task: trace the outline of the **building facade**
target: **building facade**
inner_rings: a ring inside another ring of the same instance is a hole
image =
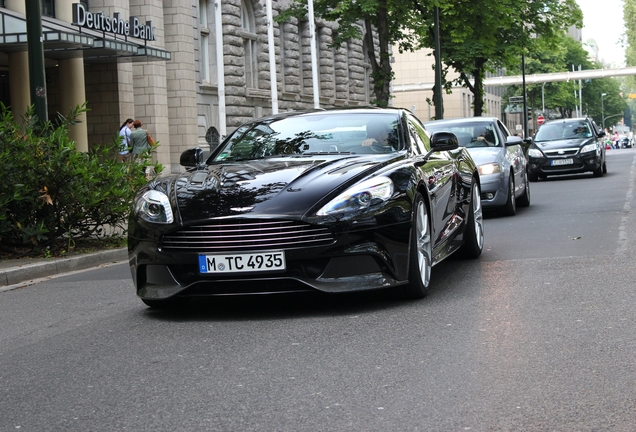
[[[127,118],[140,119],[159,145],[156,159],[166,167],[166,172],[180,172],[179,157],[182,151],[197,146],[208,149],[212,128],[222,135],[229,133],[243,122],[279,111],[366,105],[371,98],[370,68],[362,40],[351,40],[337,48],[330,46],[337,28],[335,23],[317,21],[312,27],[307,20],[294,20],[281,24],[273,22],[273,39],[269,38],[266,0],[166,0],[42,0],[42,34],[45,63],[47,107],[50,119],[86,101],[88,110],[78,125],[71,127],[70,133],[79,150],[114,141],[121,123]],[[26,32],[25,0],[0,0],[0,99],[19,119],[31,103]],[[276,16],[288,3],[273,1],[272,16]],[[270,50],[274,50],[275,78],[273,83],[270,65]],[[312,49],[312,29],[316,48]]]

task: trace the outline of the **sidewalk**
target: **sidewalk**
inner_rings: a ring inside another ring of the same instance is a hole
[[[127,248],[124,248],[112,249],[63,258],[42,258],[10,260],[0,262],[0,291],[15,288],[11,286],[23,283],[27,284],[35,279],[43,278],[57,275],[73,271],[85,269],[98,266],[104,264],[128,260]]]

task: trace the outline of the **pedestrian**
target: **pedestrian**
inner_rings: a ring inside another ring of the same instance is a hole
[[[130,138],[131,132],[134,122],[133,118],[128,118],[121,126],[118,135],[120,138],[119,158],[122,162],[126,160],[130,157],[131,142]]]
[[[133,126],[134,130],[130,133],[130,138],[132,146],[132,150],[133,158],[140,154],[154,146],[155,142],[150,135],[146,130],[142,129],[142,122],[138,119],[134,121]]]
[[[614,148],[617,149],[621,148],[619,146],[620,140],[619,135],[617,131],[615,131],[613,137]]]

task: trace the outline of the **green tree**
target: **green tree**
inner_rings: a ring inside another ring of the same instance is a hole
[[[487,72],[493,72],[498,68],[509,68],[521,64],[521,56],[533,43],[534,35],[540,35],[545,45],[553,48],[557,47],[562,32],[571,25],[582,26],[582,14],[575,0],[538,0],[534,1],[520,0],[445,0],[440,3],[442,13],[441,34],[442,45],[441,56],[445,67],[455,69],[460,75],[453,81],[468,88],[475,97],[474,116],[480,116],[483,112],[484,88],[483,83]],[[425,42],[425,46],[432,47],[433,40],[429,33]]]
[[[413,50],[422,47],[421,42],[422,36],[427,30],[425,23],[415,14],[411,12],[413,5],[412,1],[404,0],[317,0],[313,2],[315,16],[338,24],[338,31],[334,36],[333,45],[339,47],[342,43],[352,39],[361,39],[366,42],[367,54],[371,66],[375,101],[371,102],[380,106],[387,106],[390,99],[390,83],[393,76],[390,55],[390,46],[398,46],[400,50]],[[300,19],[306,19],[307,11],[307,0],[295,0],[289,8],[281,12],[276,18],[276,22],[284,22],[293,17]],[[431,5],[434,0],[428,0]],[[377,36],[377,45],[374,41]]]
[[[590,61],[586,50],[575,40],[563,32],[548,43],[541,37],[532,40],[526,56],[526,71],[527,75],[569,71],[581,65],[581,70],[600,69],[601,65]],[[536,112],[542,110],[545,102],[546,114],[555,112],[557,117],[571,118],[579,102],[578,97],[579,83],[577,79],[569,82],[556,82],[527,85],[527,91],[529,107],[533,108]],[[625,104],[620,94],[621,90],[619,81],[614,78],[602,78],[582,81],[583,112],[596,120],[597,124],[602,125],[602,117],[621,112],[625,109]],[[521,95],[521,86],[513,86],[508,90],[508,95]],[[508,71],[513,74],[521,74],[520,68],[516,68]],[[604,92],[606,95],[601,104],[601,96]]]

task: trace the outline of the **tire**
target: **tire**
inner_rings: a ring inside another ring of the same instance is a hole
[[[511,172],[509,179],[508,198],[504,206],[499,209],[499,213],[504,216],[514,216],[516,213],[516,202],[515,191],[514,178]]]
[[[530,173],[526,174],[528,175],[528,180],[531,182],[537,182],[539,179],[538,175],[533,173],[528,172]]]
[[[607,168],[606,161],[603,161],[602,170],[604,175],[605,174],[607,173]]]
[[[523,207],[529,207],[531,202],[530,186],[528,176],[526,172],[526,175],[524,179],[525,183],[525,187],[524,192],[518,199],[517,202],[518,206]]]
[[[415,197],[413,208],[413,220],[411,232],[411,240],[409,256],[409,284],[403,287],[403,293],[405,298],[412,299],[424,298],[428,292],[430,282],[432,265],[432,241],[430,219],[427,206],[422,194],[418,192]]]
[[[603,170],[602,165],[597,168],[598,169],[593,170],[593,176],[598,178],[603,176]]]
[[[464,234],[464,242],[459,251],[460,255],[464,258],[474,259],[480,256],[483,250],[484,238],[484,231],[483,210],[481,204],[479,185],[475,182],[472,188],[472,194],[469,212],[466,222],[466,226]]]

